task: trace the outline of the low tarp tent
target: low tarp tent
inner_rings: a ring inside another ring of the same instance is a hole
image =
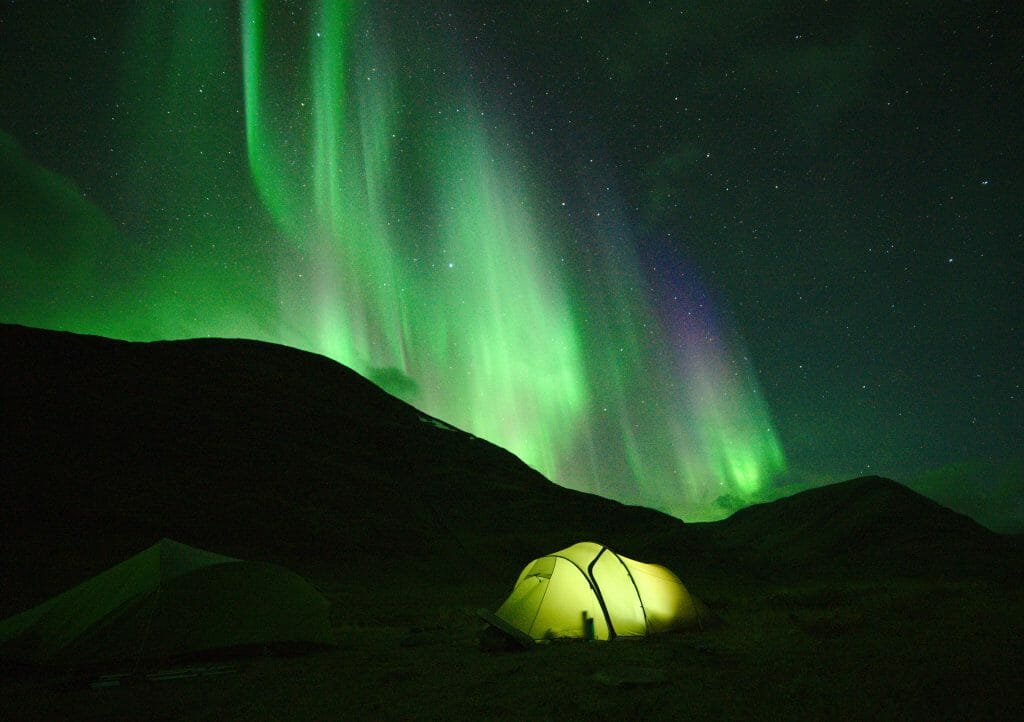
[[[165,538],[153,546],[73,588],[33,608],[0,622],[0,657],[35,664],[79,667],[116,661],[174,657],[220,649],[251,646],[298,646],[334,643],[328,621],[328,602],[307,581],[289,570],[273,564],[244,561],[197,549]]]
[[[521,573],[511,594],[494,616],[536,640],[572,637],[610,639],[619,636],[640,636],[701,625],[702,605],[691,596],[684,585],[671,571],[660,565],[638,562],[619,555],[606,547],[592,542],[582,542],[532,561]]]

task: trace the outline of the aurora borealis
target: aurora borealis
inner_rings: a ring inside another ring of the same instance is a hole
[[[1017,346],[1020,238],[1008,200],[1016,181],[1005,149],[986,150],[987,131],[961,121],[957,148],[934,126],[902,173],[887,164],[906,145],[901,128],[921,125],[927,102],[901,120],[884,103],[910,104],[889,66],[901,60],[888,46],[928,47],[924,36],[891,40],[890,18],[813,15],[801,24],[789,3],[770,3],[735,21],[666,1],[630,11],[603,3],[496,3],[490,8],[440,3],[244,0],[212,3],[110,3],[100,12],[63,8],[52,22],[41,9],[8,8],[3,24],[22,29],[14,48],[29,74],[5,66],[1,150],[10,199],[1,216],[2,320],[142,341],[208,335],[256,338],[316,351],[344,363],[423,410],[512,451],[560,484],[698,519],[717,517],[786,483],[814,483],[864,472],[910,475],[966,459],[1014,460],[993,452],[1020,440],[1019,361],[1006,361]],[[949,368],[973,380],[973,409],[962,415],[964,384],[942,379]],[[948,206],[977,194],[977,204],[945,217],[923,189]],[[964,183],[963,189],[925,173],[933,162]],[[869,107],[883,108],[883,123],[861,117]],[[48,31],[60,38],[41,51],[38,41]],[[958,367],[971,348],[977,363]]]
[[[561,483],[679,511],[705,505],[724,493],[750,493],[784,467],[782,453],[751,379],[738,383],[723,366],[731,351],[708,340],[718,330],[707,328],[672,340],[635,283],[623,286],[624,273],[637,265],[631,258],[608,270],[582,274],[564,241],[566,230],[539,211],[537,194],[544,189],[501,121],[491,121],[458,69],[460,62],[423,37],[406,50],[402,61],[384,42],[390,26],[368,7],[322,2],[310,15],[304,62],[297,63],[293,43],[275,47],[268,29],[277,24],[263,2],[244,2],[241,15],[248,159],[257,191],[284,238],[304,255],[307,268],[280,281],[283,289],[304,299],[282,315],[301,329],[300,336],[280,339],[336,358],[434,414],[504,446]],[[440,79],[404,70],[410,66],[442,68]],[[594,224],[592,241],[624,231]],[[297,66],[305,71],[281,76],[266,69]],[[609,465],[607,448],[620,447],[620,463]],[[427,108],[447,109],[425,117]]]

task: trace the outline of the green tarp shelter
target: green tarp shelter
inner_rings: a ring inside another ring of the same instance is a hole
[[[117,661],[178,657],[228,648],[253,646],[288,647],[334,643],[328,621],[328,601],[305,580],[291,571],[275,564],[245,561],[198,549],[164,538],[159,543],[44,603],[0,622],[0,658],[51,666],[81,667]]]
[[[494,615],[499,619],[535,640],[562,638],[611,639],[615,637],[639,636],[698,626],[706,614],[703,607],[688,591],[678,577],[665,567],[636,561],[617,554],[605,546],[591,542],[582,542],[532,561],[522,571],[511,594]]]

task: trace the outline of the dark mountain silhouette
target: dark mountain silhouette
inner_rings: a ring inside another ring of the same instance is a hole
[[[995,534],[968,517],[948,509],[894,481],[873,475],[806,491],[771,502],[744,508],[708,529],[720,548],[774,568],[830,568],[847,574],[851,567],[870,567],[873,573],[941,573],[968,574],[991,571],[985,567],[993,557],[1000,558],[1012,542]]]
[[[438,583],[463,572],[467,563],[496,579],[511,580],[527,560],[584,539],[600,540],[630,557],[661,561],[691,578],[709,578],[749,569],[768,571],[881,568],[908,573],[949,569],[968,573],[989,556],[1006,558],[1010,543],[968,519],[884,478],[859,479],[742,510],[725,522],[688,525],[665,514],[558,487],[506,451],[429,416],[387,394],[346,367],[317,355],[267,343],[217,339],[137,343],[5,325],[1,326],[3,432],[0,441],[0,472],[5,488],[0,520],[6,540],[0,553],[2,616],[34,603],[166,536],[227,554],[289,563],[301,570],[317,566],[428,569]]]
[[[12,541],[0,554],[11,557],[6,588],[37,587],[19,598],[41,596],[66,586],[69,577],[97,571],[164,536],[229,553],[290,561],[313,559],[351,565],[378,562],[430,564],[442,575],[452,555],[469,556],[505,579],[529,559],[584,538],[599,538],[637,553],[645,540],[678,533],[683,524],[669,516],[556,486],[506,451],[429,416],[387,394],[346,367],[317,355],[254,341],[216,340],[134,343],[6,325],[0,331],[5,370],[2,381],[4,431],[0,445],[1,473],[8,487],[0,518]],[[36,559],[48,558],[54,585],[40,579]]]

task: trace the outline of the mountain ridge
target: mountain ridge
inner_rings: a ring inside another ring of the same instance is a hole
[[[696,578],[756,570],[764,574],[813,573],[841,567],[859,574],[875,568],[912,574],[954,564],[958,573],[969,573],[986,554],[1005,555],[1012,543],[888,479],[853,480],[745,509],[720,522],[688,524],[665,514],[557,486],[505,450],[453,427],[389,395],[347,367],[315,354],[257,341],[209,339],[139,343],[0,324],[0,344],[6,367],[2,383],[4,432],[0,447],[0,472],[8,484],[8,503],[0,507],[0,522],[15,541],[2,552],[10,607],[36,600],[165,536],[228,554],[306,565],[422,567],[441,577],[459,575],[457,560],[470,560],[494,579],[513,577],[527,560],[585,539],[600,541],[631,557],[661,561]],[[51,576],[40,580],[37,567],[43,558]]]

